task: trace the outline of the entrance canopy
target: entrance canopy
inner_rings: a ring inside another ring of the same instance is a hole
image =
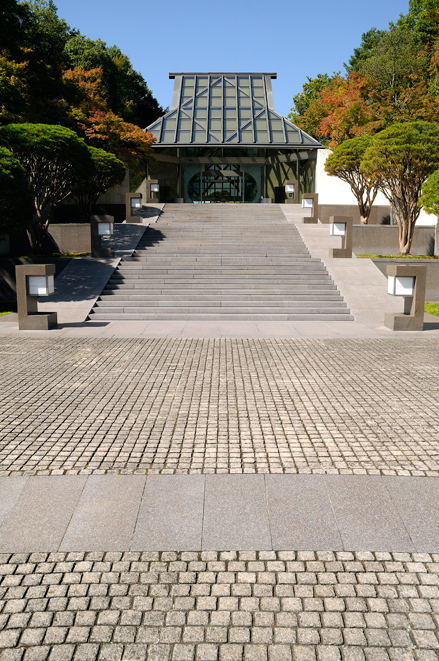
[[[172,107],[168,113],[147,128],[156,139],[155,146],[171,146],[186,147],[207,145],[211,147],[218,146],[234,146],[239,145],[252,147],[277,148],[293,147],[300,148],[318,148],[323,145],[274,111],[271,79],[276,78],[276,74],[262,73],[203,73],[171,73],[170,78],[175,79]]]

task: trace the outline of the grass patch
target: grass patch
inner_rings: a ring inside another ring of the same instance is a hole
[[[438,316],[439,318],[439,302],[432,303],[430,302],[426,302],[425,304],[424,311],[432,315]]]
[[[0,317],[9,314],[17,312],[17,308],[16,303],[12,302],[9,302],[5,303],[0,303]]]
[[[74,252],[70,253],[58,253],[44,254],[24,255],[20,255],[16,257],[23,259],[34,259],[39,258],[37,259],[52,258],[68,258],[88,256],[91,253],[83,252]]]
[[[435,260],[439,259],[439,256],[421,255],[394,255],[372,254],[356,254],[356,258],[371,258],[376,259],[380,258],[385,259],[429,259]]]

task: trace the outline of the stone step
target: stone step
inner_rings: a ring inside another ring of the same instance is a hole
[[[348,310],[343,314],[326,313],[319,311],[315,313],[308,311],[302,314],[293,314],[287,313],[271,314],[249,313],[244,314],[232,313],[210,313],[212,314],[200,313],[186,314],[181,312],[173,313],[142,313],[122,312],[116,313],[111,311],[107,313],[101,308],[94,308],[90,313],[94,318],[113,321],[122,320],[132,320],[145,321],[149,320],[216,321],[353,321],[354,317],[350,315]]]
[[[254,310],[262,308],[270,313],[275,312],[278,307],[291,309],[306,308],[316,308],[316,301],[277,301],[275,308],[272,301],[257,301],[253,300],[243,301],[224,300],[212,301],[179,300],[171,301],[165,300],[141,302],[143,301],[131,300],[115,301],[104,298],[97,303],[99,308],[131,308],[137,311],[154,307],[181,308],[204,308],[207,310],[218,307],[225,308],[248,308]],[[347,308],[342,298],[337,300],[331,301],[324,301],[321,305],[328,309],[343,307],[341,308]]]

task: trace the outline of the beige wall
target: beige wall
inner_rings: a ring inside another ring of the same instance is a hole
[[[121,184],[108,189],[104,195],[100,196],[97,202],[99,204],[125,204],[125,195],[130,192],[129,171],[127,168],[124,181]]]

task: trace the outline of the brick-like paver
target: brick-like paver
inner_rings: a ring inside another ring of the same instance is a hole
[[[439,554],[319,552],[242,552],[54,553],[0,554],[0,661],[70,660],[79,661],[160,659],[164,661],[228,660],[355,661],[381,660],[386,661],[437,661],[439,649]]]
[[[60,473],[127,472],[178,473],[247,472],[354,473],[439,476],[439,341],[435,339],[342,339],[338,340],[230,339],[197,339],[3,338],[0,347],[0,475],[43,472]]]

